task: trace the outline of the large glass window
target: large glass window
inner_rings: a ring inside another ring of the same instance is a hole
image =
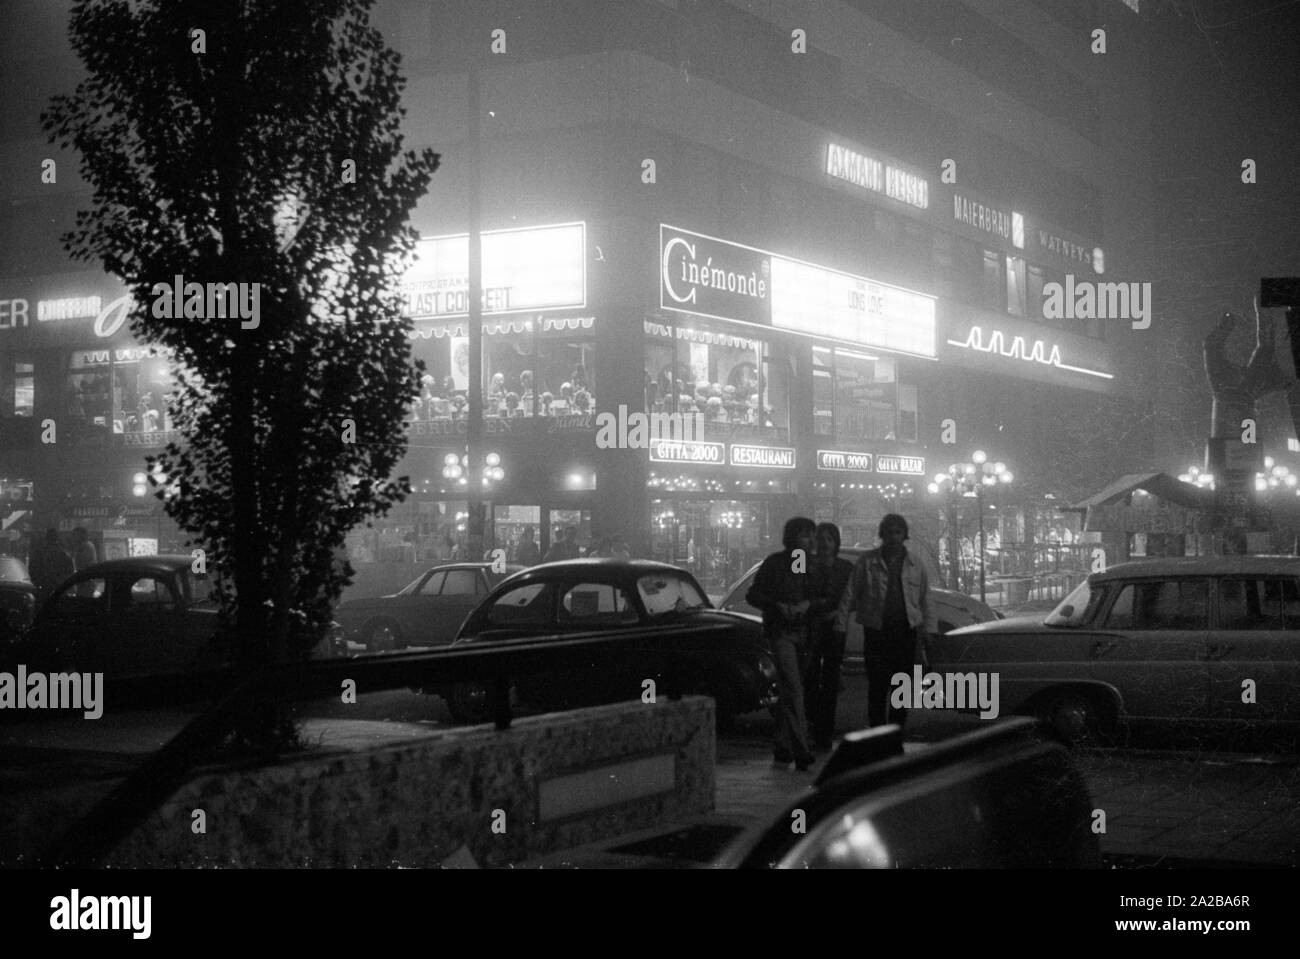
[[[1046,281],[1045,272],[1040,266],[1028,265],[1026,269],[1027,280],[1026,303],[1026,317],[1032,320],[1041,321],[1045,319],[1043,312],[1044,297],[1043,292]]]
[[[109,427],[112,408],[112,394],[107,351],[78,351],[72,354],[67,381],[66,413],[76,423],[85,427]]]
[[[900,384],[898,388],[899,422],[899,429],[898,438],[905,442],[917,442],[919,434],[918,395],[918,387],[914,384]]]
[[[772,357],[768,343],[692,327],[678,327],[676,341],[668,340],[673,328],[661,325],[660,331],[646,343],[644,376],[647,407],[651,412],[678,413],[693,417],[698,413],[705,426],[705,435],[723,439],[748,436],[786,437],[789,426],[790,374],[788,364]]]
[[[171,368],[167,359],[151,350],[130,349],[118,351],[113,370],[114,433],[139,433],[171,430],[172,426],[169,408],[173,383]]]
[[[709,592],[721,593],[750,567],[776,548],[771,539],[773,525],[783,522],[782,516],[773,517],[777,507],[758,499],[711,499],[674,498],[651,500],[653,558],[689,570]]]
[[[535,369],[537,374],[534,382],[531,378],[520,378],[519,388],[525,391],[536,390],[538,397],[538,415],[544,416],[594,413],[597,409],[595,393],[595,349],[592,341],[552,335],[544,335],[539,338]],[[511,400],[510,391],[506,390],[504,409],[508,410]]]
[[[882,440],[897,440],[895,418],[897,401],[896,363],[891,359],[835,350],[835,435],[841,439]]]
[[[1008,313],[1015,316],[1022,317],[1026,315],[1026,265],[1022,257],[1006,256],[1006,300]]]
[[[835,392],[833,358],[831,349],[813,347],[814,434],[820,436],[829,436],[834,434],[834,414]]]
[[[985,308],[1002,312],[1006,300],[1003,285],[1003,275],[1002,258],[1000,254],[994,251],[983,250],[983,265],[980,301]]]
[[[13,415],[29,417],[33,416],[34,400],[34,363],[22,360],[15,360],[13,368],[14,379],[13,396]]]

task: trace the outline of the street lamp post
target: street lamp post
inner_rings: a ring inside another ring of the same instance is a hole
[[[978,512],[980,596],[981,602],[986,601],[986,536],[984,511],[985,507],[984,488],[1013,482],[1013,475],[1002,462],[989,463],[987,455],[983,450],[976,450],[972,455],[971,461],[950,466],[947,473],[936,474],[934,481],[927,486],[930,493],[936,494],[942,491],[947,493],[950,521],[955,521],[955,503],[957,497],[973,496],[976,500]],[[954,565],[957,556],[954,551]]]

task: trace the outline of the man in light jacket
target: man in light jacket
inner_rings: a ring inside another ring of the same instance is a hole
[[[864,657],[868,682],[868,722],[873,727],[892,722],[902,726],[906,721],[907,709],[890,707],[891,679],[897,673],[912,674],[914,665],[927,662],[926,644],[929,636],[937,631],[935,613],[930,603],[928,577],[924,566],[911,555],[904,544],[908,538],[907,522],[900,514],[888,514],[881,521],[878,530],[882,545],[863,554],[855,566],[850,586],[843,601],[842,615],[854,608],[864,634]]]

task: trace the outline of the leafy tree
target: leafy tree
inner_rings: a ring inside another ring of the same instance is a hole
[[[354,571],[335,560],[348,530],[371,515],[381,515],[410,491],[408,478],[388,479],[405,448],[404,412],[417,392],[422,365],[410,362],[409,321],[401,317],[397,280],[415,237],[406,220],[440,162],[437,153],[402,151],[399,58],[370,23],[371,0],[80,0],[73,6],[69,33],[88,71],[73,95],[55,97],[41,120],[52,141],[77,148],[94,200],[62,241],[76,259],[98,262],[125,281],[136,300],[130,323],[134,335],[173,351],[178,373],[172,403],[182,444],[170,444],[156,460],[165,510],[203,547],[242,666],[285,661],[317,644],[329,622],[332,605]],[[179,275],[189,282],[259,284],[258,319],[164,317],[159,286]]]

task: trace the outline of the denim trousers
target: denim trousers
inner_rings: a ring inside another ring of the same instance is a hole
[[[774,752],[778,757],[789,756],[796,760],[811,754],[807,733],[802,673],[805,655],[806,635],[804,631],[791,631],[783,630],[775,633],[771,638],[773,657],[776,666],[779,701],[772,709],[775,725]]]

